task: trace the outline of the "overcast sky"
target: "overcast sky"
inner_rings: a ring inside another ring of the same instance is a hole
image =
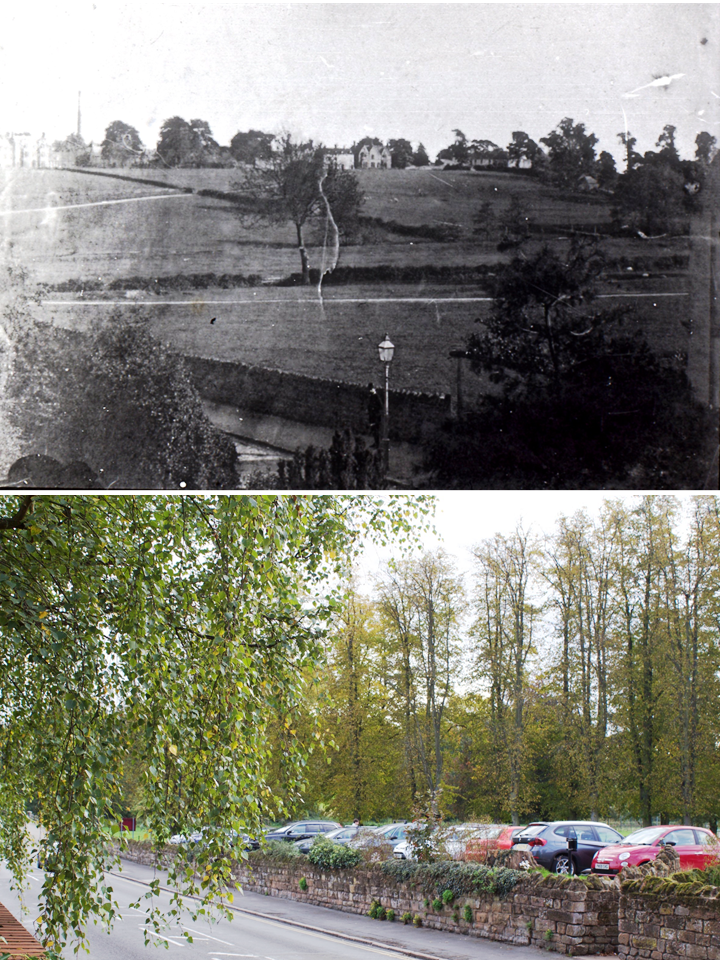
[[[208,120],[218,142],[226,144],[237,130],[284,131],[343,147],[367,135],[423,141],[431,156],[452,141],[455,127],[471,138],[489,138],[504,147],[518,128],[537,140],[568,115],[599,136],[599,147],[620,155],[616,135],[627,124],[642,151],[652,148],[665,123],[676,125],[682,155],[693,156],[695,135],[704,128],[720,138],[720,4],[364,3],[129,3],[107,0],[50,3],[27,0],[4,11],[0,47],[0,131],[45,132],[50,139],[62,138],[76,128],[78,90],[82,92],[82,132],[86,140],[100,141],[108,123],[119,119],[136,127],[147,145],[155,146],[162,121],[174,115]],[[676,78],[660,86],[652,82],[663,76]]]
[[[439,492],[434,495],[437,503],[435,522],[437,537],[429,534],[424,537],[423,549],[430,550],[441,548],[456,560],[458,569],[467,573],[473,568],[472,548],[497,534],[508,536],[520,527],[541,537],[555,532],[559,518],[563,516],[570,517],[582,509],[592,518],[598,517],[604,501],[617,500],[630,504],[639,502],[642,493],[618,491],[481,491]],[[381,565],[396,554],[391,550],[380,550],[373,546],[367,546],[360,566],[364,575],[374,576]],[[685,507],[696,494],[692,492],[673,492],[667,495],[674,496]]]

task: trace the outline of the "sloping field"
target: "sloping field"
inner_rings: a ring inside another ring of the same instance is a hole
[[[300,270],[293,226],[271,227],[243,222],[230,202],[180,192],[172,188],[227,189],[240,174],[235,170],[122,170],[118,177],[75,171],[22,169],[5,171],[0,217],[5,243],[12,242],[14,258],[28,268],[33,281],[48,284],[92,279],[106,284],[123,277],[154,277],[204,273],[252,275],[272,281]],[[490,199],[500,213],[515,192],[526,196],[536,223],[597,223],[608,217],[608,207],[590,202],[574,203],[561,199],[556,191],[521,176],[434,171],[368,171],[357,172],[367,196],[366,215],[413,225],[457,224],[464,230],[460,241],[440,243],[375,228],[361,242],[341,248],[341,263],[349,266],[398,265],[458,265],[502,262],[512,254],[499,254],[495,242],[481,242],[472,233],[473,217],[483,199]],[[607,240],[609,257],[670,256],[685,244],[682,239],[643,245],[629,240]],[[311,265],[320,265],[319,235],[308,229]],[[136,181],[132,178],[154,177],[168,184],[167,189]]]
[[[5,243],[12,242],[12,257],[28,269],[31,281],[51,286],[70,280],[91,283],[85,297],[124,298],[123,308],[106,305],[72,306],[73,295],[42,294],[45,300],[64,299],[67,303],[37,308],[41,315],[64,325],[84,327],[108,318],[114,309],[132,309],[132,297],[108,289],[114,281],[136,278],[141,289],[143,279],[231,274],[278,280],[300,269],[292,226],[271,228],[241,223],[231,202],[180,192],[179,188],[227,190],[239,174],[236,170],[119,171],[123,179],[82,172],[26,169],[6,171],[0,215]],[[181,351],[360,383],[379,378],[376,345],[388,332],[399,348],[392,369],[394,387],[442,392],[455,389],[456,365],[447,354],[462,346],[489,305],[446,300],[484,295],[478,283],[432,287],[423,283],[390,286],[378,283],[326,288],[323,308],[307,288],[200,289],[184,294],[140,296],[150,302],[139,308],[160,336]],[[472,236],[472,220],[478,205],[488,198],[501,209],[514,193],[526,195],[538,222],[599,222],[608,216],[607,206],[562,200],[554,190],[518,175],[431,171],[358,171],[366,197],[366,215],[408,224],[461,223],[465,235],[455,243],[439,243],[374,231],[374,241],[342,248],[341,263],[349,266],[493,264],[511,257]],[[687,349],[687,299],[660,298],[655,302],[641,301],[642,323],[654,347],[673,352]],[[687,251],[685,238],[648,244],[616,239],[604,241],[609,256],[668,260]],[[633,290],[683,292],[683,279],[670,276],[608,282],[603,293]],[[160,179],[166,188],[139,182],[131,177]],[[436,297],[436,303],[402,301],[409,297]],[[319,264],[319,249],[310,249],[311,264]]]

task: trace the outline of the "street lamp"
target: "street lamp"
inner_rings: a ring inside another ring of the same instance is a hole
[[[385,382],[384,409],[382,437],[383,464],[386,475],[389,468],[389,368],[393,358],[394,352],[394,344],[390,341],[387,332],[385,338],[378,346],[379,356],[380,361],[385,364]]]

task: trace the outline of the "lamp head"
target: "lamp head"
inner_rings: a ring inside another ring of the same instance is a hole
[[[390,363],[393,358],[395,346],[390,340],[387,333],[384,340],[378,345],[379,357],[381,362]]]

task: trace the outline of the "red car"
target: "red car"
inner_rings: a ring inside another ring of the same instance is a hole
[[[477,836],[468,842],[465,854],[465,860],[484,862],[487,858],[489,853],[493,853],[498,850],[511,849],[513,844],[513,836],[525,827],[497,824],[488,824],[481,827]]]
[[[667,825],[641,828],[628,836],[622,842],[599,850],[592,859],[591,873],[614,875],[618,873],[624,865],[641,865],[654,859],[666,845],[673,845],[679,856],[681,869],[704,868],[710,864],[720,862],[720,841],[712,832],[704,828],[675,825]]]

